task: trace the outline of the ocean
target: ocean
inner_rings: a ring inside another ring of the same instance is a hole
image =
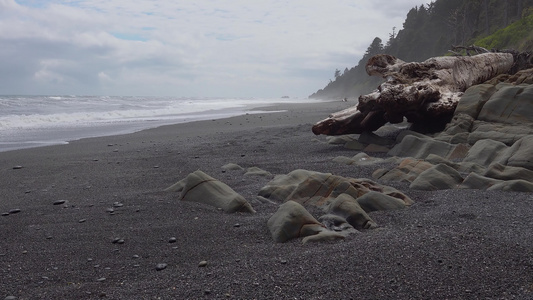
[[[124,134],[157,127],[164,125],[223,118],[250,113],[257,113],[262,112],[253,109],[283,103],[306,103],[320,101],[306,98],[191,98],[157,97],[109,96],[0,96],[0,152],[19,149],[66,143],[83,138]]]

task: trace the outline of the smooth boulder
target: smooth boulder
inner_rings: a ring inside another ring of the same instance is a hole
[[[184,201],[198,202],[219,208],[228,213],[241,212],[246,212],[255,213],[255,211],[246,199],[229,187],[229,186],[199,170],[189,174],[187,177],[166,189],[168,191],[181,192],[179,200]]]

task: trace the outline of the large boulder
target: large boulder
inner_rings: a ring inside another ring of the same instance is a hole
[[[478,164],[483,166],[487,166],[496,161],[501,161],[502,157],[508,148],[504,143],[498,141],[486,139],[487,140],[481,140],[477,142],[471,147],[463,161],[464,162],[470,162]]]
[[[522,138],[512,145],[509,151],[510,153],[506,163],[509,166],[526,168],[533,171],[533,135],[527,135]]]
[[[433,190],[452,189],[457,187],[463,180],[460,174],[453,168],[445,164],[439,164],[435,166],[430,168],[423,172],[411,183],[410,188],[421,190]]]
[[[407,157],[420,158],[425,159],[429,154],[434,154],[438,155],[442,157],[447,157],[453,153],[457,145],[451,144],[446,142],[440,141],[430,138],[423,138],[413,135],[409,135],[404,137],[401,142],[393,147],[387,154],[391,156]]]
[[[454,115],[464,114],[468,115],[476,120],[483,106],[497,90],[493,84],[478,84],[480,85],[475,85],[467,89],[463,95],[458,103]]]
[[[356,229],[368,229],[376,227],[377,225],[370,217],[364,209],[359,205],[358,201],[351,196],[347,194],[341,194],[335,198],[328,208],[328,213],[330,214],[337,215],[343,218],[352,226]]]
[[[373,178],[382,180],[386,181],[413,182],[420,174],[428,169],[433,167],[433,164],[424,160],[409,157],[404,159],[403,159],[397,167],[390,169],[378,169],[372,174]]]
[[[533,123],[533,85],[516,85],[506,84],[500,86],[499,90],[492,95],[488,101],[484,103],[477,119],[483,121],[512,124],[521,123]]]
[[[401,200],[407,206],[413,203],[410,198],[396,189],[391,187],[379,184],[371,180],[363,178],[358,179],[339,176],[328,173],[323,173],[299,169],[286,174],[277,176],[266,185],[259,192],[259,196],[278,202],[295,201],[305,206],[311,206],[323,208],[330,204],[332,200],[341,194],[347,194],[351,196],[355,199],[371,191],[379,192]]]
[[[275,214],[271,216],[267,222],[268,227],[273,239],[277,242],[285,242],[294,238],[304,237],[317,234],[326,229],[325,226],[318,221],[299,203],[292,201],[288,201],[279,206],[279,207]]]
[[[227,213],[242,212],[246,212],[255,213],[255,211],[246,199],[229,187],[229,186],[199,170],[195,171],[196,172],[191,173],[185,178],[166,189],[166,191],[177,192],[181,192],[179,199],[182,201],[188,201],[201,203],[220,208]]]

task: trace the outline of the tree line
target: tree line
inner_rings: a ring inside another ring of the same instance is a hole
[[[347,98],[351,99],[356,98],[361,94],[368,93],[381,83],[382,79],[366,75],[365,65],[369,58],[377,54],[384,53],[395,56],[405,61],[422,61],[431,57],[444,55],[455,45],[468,45],[479,41],[486,44],[481,46],[497,45],[503,47],[513,48],[520,51],[531,51],[533,36],[533,0],[437,0],[427,4],[412,8],[407,14],[401,30],[393,29],[384,45],[382,39],[378,37],[374,39],[357,65],[349,69],[345,68],[343,72],[337,69],[334,72],[334,78],[327,85],[310,96],[312,98],[333,98],[338,99]],[[498,43],[491,38],[499,34]],[[504,31],[513,25],[517,29]]]

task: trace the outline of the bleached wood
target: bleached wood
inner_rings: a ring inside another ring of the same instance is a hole
[[[463,57],[451,56],[431,58],[423,62],[412,62],[408,63],[389,55],[378,55],[371,58],[366,65],[367,74],[383,77],[386,81],[370,94],[360,96],[358,105],[333,114],[313,126],[314,134],[338,135],[363,132],[376,130],[387,122],[394,123],[401,123],[406,117],[409,122],[442,122],[447,118],[451,118],[462,93],[469,87],[486,81],[498,75],[508,72],[514,64],[513,55],[508,53],[484,53],[479,55]]]

